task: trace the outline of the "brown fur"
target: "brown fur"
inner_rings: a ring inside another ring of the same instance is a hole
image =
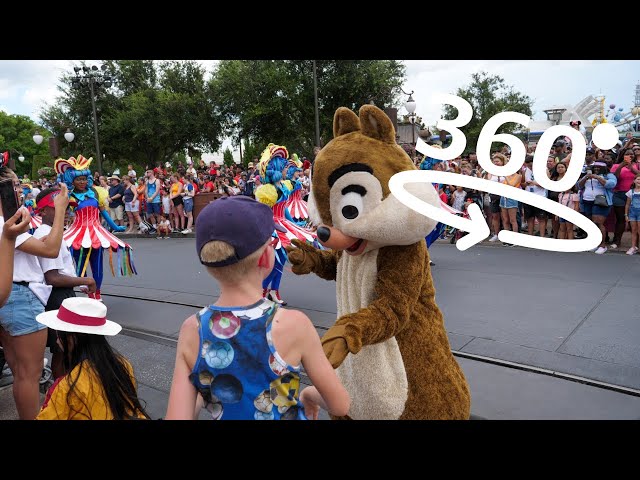
[[[435,293],[424,236],[433,228],[435,222],[415,214],[389,194],[388,181],[396,173],[415,168],[408,156],[395,142],[393,124],[378,107],[367,105],[360,108],[360,119],[346,108],[339,108],[334,118],[334,138],[316,157],[312,187],[313,202],[324,224],[345,234],[368,242],[361,254],[356,256],[334,251],[318,251],[308,246],[289,251],[294,273],[303,274],[311,271],[328,280],[336,279],[338,286],[338,320],[322,339],[325,352],[352,396],[351,415],[357,418],[442,419],[468,419],[470,414],[470,392],[462,371],[451,352],[442,315],[435,302]],[[332,213],[339,216],[344,202],[352,202],[341,191],[348,183],[366,187],[362,204],[355,202],[360,210],[356,218],[332,218]],[[342,180],[335,181],[335,170],[353,163],[366,163],[374,172],[347,173]],[[437,204],[437,194],[422,187],[431,204]],[[334,188],[329,184],[333,172]],[[390,414],[386,416],[387,402]]]

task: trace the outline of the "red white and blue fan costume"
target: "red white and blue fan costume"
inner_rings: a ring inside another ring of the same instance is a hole
[[[64,240],[69,248],[76,263],[76,272],[78,276],[86,276],[88,264],[91,265],[92,275],[96,282],[97,289],[95,297],[100,300],[100,289],[103,277],[103,251],[107,251],[109,255],[109,263],[112,275],[119,276],[137,274],[133,261],[131,246],[115,236],[101,225],[101,215],[114,231],[122,231],[126,228],[116,225],[106,211],[108,193],[103,188],[93,186],[93,178],[89,169],[92,158],[87,159],[80,155],[76,158],[57,159],[54,166],[60,180],[65,182],[69,189],[70,202],[69,207],[75,212],[75,218],[73,223],[63,235]],[[87,178],[87,189],[80,192],[74,185],[74,179],[83,176]]]

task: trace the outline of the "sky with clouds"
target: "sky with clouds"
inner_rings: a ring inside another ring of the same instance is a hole
[[[431,94],[436,92],[455,93],[456,89],[468,85],[471,79],[471,74],[482,70],[502,76],[506,83],[534,99],[533,118],[539,120],[546,118],[543,110],[559,104],[576,104],[588,95],[605,95],[607,104],[615,104],[627,111],[633,106],[635,87],[640,81],[640,61],[634,60],[603,61],[599,60],[410,60],[405,62],[407,69],[407,77],[404,87],[405,91],[415,91],[413,97],[417,104],[416,113],[421,116],[426,124],[433,126],[440,117],[441,107],[430,103]],[[73,65],[80,62],[65,60],[15,60],[11,61],[0,61],[0,109],[10,114],[28,115],[38,122],[38,113],[45,102],[53,102],[59,93],[57,87],[59,78],[64,71],[70,71]],[[216,61],[200,61],[210,71]],[[407,113],[400,104],[399,114]]]

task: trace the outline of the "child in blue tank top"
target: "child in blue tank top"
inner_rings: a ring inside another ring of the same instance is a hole
[[[200,261],[219,284],[221,292],[217,302],[185,320],[180,330],[173,378],[166,419],[195,419],[202,407],[215,419],[254,419],[258,420],[317,419],[320,407],[337,416],[347,415],[351,400],[324,354],[319,337],[309,318],[300,311],[288,310],[263,297],[262,281],[272,270],[275,257],[273,243],[278,241],[272,212],[269,207],[245,196],[222,197],[206,206],[199,215],[196,227],[196,249]],[[301,366],[315,386],[300,390]]]

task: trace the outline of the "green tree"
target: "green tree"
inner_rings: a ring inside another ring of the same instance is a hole
[[[215,107],[225,134],[237,138],[247,139],[256,144],[260,153],[270,142],[285,145],[291,151],[311,157],[315,140],[315,123],[312,61],[258,60],[225,60],[218,64],[210,81],[211,102]],[[345,106],[357,112],[361,105],[373,102],[382,109],[397,104],[400,88],[405,77],[405,66],[399,61],[345,61],[318,60],[317,65],[318,96],[321,138],[323,144],[332,138],[333,115],[338,107]]]
[[[229,147],[228,147],[224,150],[223,155],[223,162],[225,166],[231,166],[235,165],[235,162],[233,158],[233,155]]]
[[[46,155],[50,160],[48,166],[53,166],[53,160],[48,154],[48,145],[45,141],[40,145],[36,145],[32,137],[37,129],[46,139],[50,134],[37,125],[30,117],[21,115],[10,115],[0,110],[0,152],[10,151],[11,157],[14,160],[16,173],[21,179],[25,173],[33,180],[34,178],[32,171],[34,155]],[[22,163],[18,159],[21,153],[25,158]]]
[[[244,167],[247,167],[249,162],[253,161],[254,157],[260,157],[261,151],[257,144],[253,143],[249,140],[245,140],[243,143],[243,156],[242,163]]]
[[[205,69],[194,61],[170,61],[164,62],[133,60],[104,62],[113,80],[113,88],[98,87],[96,96],[101,152],[108,158],[110,167],[125,165],[130,162],[141,165],[152,165],[176,160],[178,154],[189,147],[214,151],[220,147],[220,132],[208,94],[208,86],[204,79]],[[45,107],[40,117],[44,125],[58,128],[62,125],[73,125],[77,140],[76,147],[85,156],[95,156],[93,121],[90,95],[87,88],[71,88],[73,74],[65,73],[61,76],[59,88],[62,94],[53,105]]]
[[[473,109],[473,116],[469,124],[461,128],[467,139],[466,152],[474,151],[482,128],[491,117],[501,112],[510,111],[531,115],[532,111],[533,100],[528,96],[517,91],[511,86],[506,85],[504,79],[497,75],[491,75],[486,72],[482,71],[472,74],[472,82],[466,87],[458,89],[455,94],[470,103]],[[522,128],[520,124],[506,123],[501,126],[496,133],[511,133]],[[457,108],[447,105],[444,109],[444,119],[453,119],[457,117]],[[498,149],[503,145],[498,142],[494,149]]]

